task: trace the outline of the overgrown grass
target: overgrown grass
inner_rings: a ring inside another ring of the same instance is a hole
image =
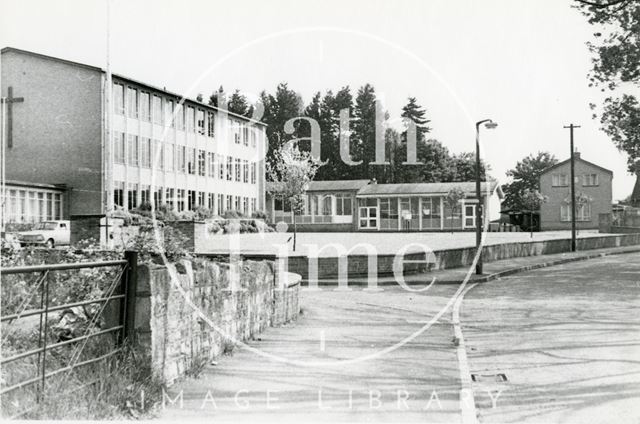
[[[97,363],[77,368],[71,371],[58,375],[47,380],[44,396],[40,393],[40,385],[36,384],[2,396],[2,417],[22,419],[89,419],[93,420],[110,419],[137,419],[152,418],[161,399],[162,385],[153,379],[147,358],[142,358],[132,349],[126,348],[113,356]],[[32,357],[30,363],[21,365],[18,373],[24,376],[27,370],[36,371],[36,357]],[[48,367],[59,360],[48,361]]]

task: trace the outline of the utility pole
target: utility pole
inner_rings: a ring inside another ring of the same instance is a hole
[[[574,129],[580,127],[573,124],[568,125],[563,127],[570,129],[570,148],[571,152],[570,161],[571,194],[571,226],[572,230],[571,241],[571,251],[574,252],[576,251],[576,207],[575,184],[575,168],[574,145]]]

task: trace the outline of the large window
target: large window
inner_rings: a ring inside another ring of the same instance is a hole
[[[175,192],[173,188],[167,188],[165,191],[165,203],[170,206],[171,209],[175,208],[174,207],[175,202],[174,193]]]
[[[246,146],[250,145],[249,144],[249,129],[246,124],[242,124],[242,136],[243,144]]]
[[[175,145],[171,144],[167,144],[166,147],[166,167],[167,171],[174,171],[175,167],[174,165],[175,151]]]
[[[241,182],[241,160],[238,158],[236,158],[235,161],[235,181],[240,182]]]
[[[213,212],[215,209],[215,203],[214,205],[215,199],[215,194],[213,193],[208,193],[207,198],[207,208],[211,211]]]
[[[151,106],[150,101],[151,103],[150,95],[148,92],[140,91],[140,119],[146,121],[151,121]]]
[[[561,187],[568,186],[569,184],[569,179],[567,174],[553,174],[552,177],[552,186],[557,187]]]
[[[176,200],[177,206],[177,210],[178,212],[182,212],[184,211],[185,203],[184,205],[185,197],[185,190],[183,189],[177,189],[177,202]]]
[[[165,99],[164,106],[164,114],[165,116],[164,121],[167,126],[173,127],[174,123],[174,115],[173,117],[174,109],[174,104],[175,104],[173,100]]]
[[[230,123],[232,130],[235,144],[240,144],[240,124],[238,121],[232,120]]]
[[[113,83],[113,94],[114,110],[116,114],[124,115],[125,111],[125,94],[123,85],[118,83]]]
[[[598,186],[599,184],[598,178],[598,174],[593,173],[595,174],[587,174],[583,175],[583,186]]]
[[[256,184],[257,180],[257,170],[256,163],[252,163],[251,166],[251,184]]]
[[[127,113],[129,117],[136,118],[138,117],[138,93],[136,89],[132,87],[127,87]]]
[[[233,202],[232,197],[234,197],[230,195],[226,195],[226,211],[229,211],[233,209]]]
[[[176,127],[181,130],[184,130],[184,108],[182,104],[178,103],[176,105],[174,114]]]
[[[151,167],[151,140],[142,136],[140,144],[140,163],[142,167],[147,167],[147,168]]]
[[[177,170],[180,172],[185,173],[186,171],[186,146],[178,146],[178,161]]]
[[[139,153],[138,140],[138,136],[129,134],[128,136],[127,155],[127,161],[128,165],[133,166],[138,166],[139,162]]]
[[[215,114],[212,112],[207,112],[207,133],[208,137],[214,137],[215,133]]]
[[[336,215],[352,215],[352,200],[351,195],[345,194],[336,195]]]
[[[420,213],[422,214],[422,224],[423,228],[432,229],[436,229],[441,228],[441,197],[430,197],[428,198],[422,198],[422,209]]]
[[[211,152],[207,152],[207,175],[211,178],[216,178],[215,161],[215,153]]]
[[[591,203],[585,203],[576,205],[576,221],[591,221]],[[571,222],[571,204],[563,204],[560,211],[561,215],[561,221],[566,222]]]
[[[188,190],[187,195],[188,193],[187,200],[187,210],[194,210],[196,206],[196,191],[192,190]]]
[[[116,163],[125,164],[125,134],[121,132],[114,132],[114,162]]]
[[[130,210],[136,208],[138,204],[138,184],[134,183],[129,183],[127,189],[127,194],[128,198],[127,207]]]
[[[218,194],[217,197],[217,214],[218,216],[222,216],[224,211],[224,195],[222,194]]]
[[[194,107],[190,106],[187,106],[186,111],[186,130],[189,132],[195,132],[195,111]]]
[[[115,206],[125,207],[124,206],[124,195],[125,183],[121,181],[115,181],[114,184],[114,190],[113,201]]]
[[[153,194],[153,201],[154,209],[159,209],[159,208],[162,204],[162,202],[163,188],[159,187],[161,188],[156,188],[156,189]]]
[[[188,151],[188,173],[194,175],[195,175],[196,171],[196,149],[194,148],[188,148],[187,153]]]
[[[233,179],[233,158],[231,157],[227,157],[226,170],[226,176],[228,181],[232,181]]]
[[[249,169],[248,160],[243,160],[243,181],[244,183],[248,183],[249,181]]]
[[[222,155],[218,154],[218,160],[219,178],[220,180],[224,180],[225,178],[225,157]]]
[[[164,169],[164,154],[163,143],[158,140],[153,140],[153,146],[152,155],[153,167],[160,169]]]
[[[162,99],[159,95],[154,95],[153,98],[153,122],[156,124],[161,125],[162,123]]]
[[[206,152],[203,150],[199,150],[198,153],[198,175],[201,176],[205,176],[206,174]]]
[[[205,135],[205,114],[204,110],[200,109],[198,109],[196,113],[197,125],[197,132],[202,135]]]
[[[150,205],[150,193],[151,195],[150,186],[148,185],[143,185],[142,184],[140,193],[141,199],[141,205]]]

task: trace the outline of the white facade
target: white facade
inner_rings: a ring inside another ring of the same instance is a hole
[[[124,79],[114,78],[110,139],[106,173],[109,211],[116,205],[131,209],[146,201],[156,207],[162,204],[171,204],[176,211],[192,210],[199,206],[211,209],[219,215],[228,210],[235,210],[247,214],[264,209],[264,194],[266,137],[264,125],[210,106],[189,100]]]

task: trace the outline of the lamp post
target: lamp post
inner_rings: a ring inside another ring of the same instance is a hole
[[[476,122],[476,197],[478,202],[476,208],[476,250],[478,257],[476,268],[476,275],[482,275],[483,271],[483,267],[481,247],[482,235],[482,219],[483,211],[481,187],[480,156],[480,145],[479,141],[480,127],[483,123],[487,129],[493,129],[497,127],[497,124],[490,119],[487,119]]]

